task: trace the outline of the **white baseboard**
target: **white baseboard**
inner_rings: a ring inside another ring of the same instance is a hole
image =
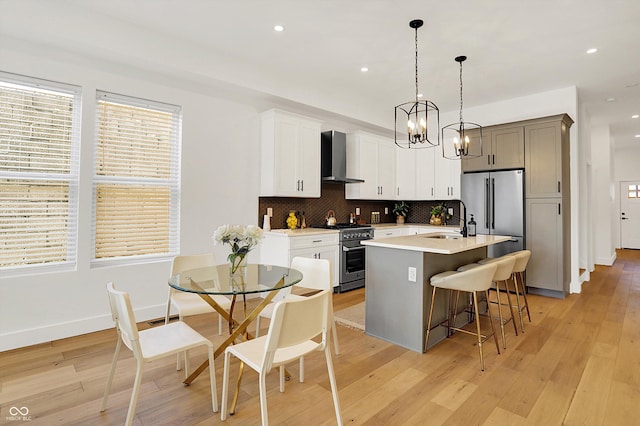
[[[0,334],[0,352],[33,345],[39,344],[107,329],[114,327],[114,323],[110,314],[108,314],[61,323],[35,328]],[[165,316],[166,310],[166,304],[148,307],[135,311],[136,320],[140,322]]]
[[[617,256],[616,252],[614,251],[609,258],[605,257],[599,257],[595,259],[595,263],[599,265],[612,266],[616,260]]]

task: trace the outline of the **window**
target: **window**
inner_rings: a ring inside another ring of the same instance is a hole
[[[154,258],[178,254],[179,247],[180,149],[181,117],[180,107],[97,91],[95,162],[95,170],[93,188],[93,208],[94,262],[114,260]]]
[[[72,86],[0,72],[0,269],[5,273],[13,271],[20,273],[30,268],[41,267],[64,267],[75,266],[76,261],[80,110],[80,87]]]
[[[636,199],[640,197],[640,185],[635,185],[631,184],[633,185],[628,185],[628,198],[632,199],[630,198]]]

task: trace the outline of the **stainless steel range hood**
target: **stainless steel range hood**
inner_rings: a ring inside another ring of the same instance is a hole
[[[321,133],[321,167],[322,179],[324,182],[347,183],[360,183],[365,180],[354,178],[346,178],[346,136],[344,133],[335,131],[326,131]]]

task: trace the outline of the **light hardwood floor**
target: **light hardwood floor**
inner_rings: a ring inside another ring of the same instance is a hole
[[[439,344],[426,354],[418,354],[368,336],[360,331],[338,326],[341,354],[334,357],[344,424],[393,425],[575,425],[638,425],[640,417],[640,251],[618,251],[618,259],[613,267],[598,267],[581,293],[562,300],[530,296],[532,323],[525,323],[525,333],[516,337],[511,326],[507,328],[507,349],[499,356],[491,344],[485,346],[486,371],[481,373],[474,338],[459,333]],[[106,413],[98,412],[115,345],[115,331],[107,330],[21,349],[0,353],[0,424],[24,424],[8,418],[10,407],[28,407],[32,425],[120,425],[125,419],[135,368],[130,351],[122,351]],[[204,425],[220,423],[219,415],[211,412],[208,375],[202,375],[189,387],[182,386],[183,373],[175,371],[175,358],[146,365],[135,421],[139,425]],[[271,424],[336,424],[324,359],[320,354],[307,357],[305,383],[299,384],[296,365],[289,367],[293,377],[286,385],[285,393],[278,393],[277,374],[272,373],[267,381],[269,413]],[[237,413],[225,422],[230,425],[256,425],[260,418],[257,376],[245,369]],[[201,316],[187,321],[215,342],[219,342],[215,316]],[[358,290],[334,296],[334,307],[338,310],[363,300],[365,292]],[[216,360],[219,394],[221,390],[222,357]],[[204,359],[204,353],[193,352],[191,360],[194,366]]]

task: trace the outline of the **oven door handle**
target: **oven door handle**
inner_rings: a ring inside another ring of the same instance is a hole
[[[363,246],[360,246],[352,248],[347,247],[343,246],[342,249],[343,252],[347,252],[354,251],[363,250],[367,247]]]

